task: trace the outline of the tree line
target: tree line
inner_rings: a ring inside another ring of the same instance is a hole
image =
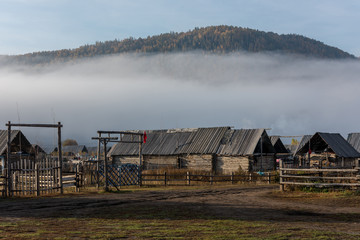
[[[174,52],[201,51],[215,53],[229,53],[238,51],[255,52],[274,52],[303,55],[312,57],[337,59],[342,58],[355,58],[354,56],[337,48],[326,45],[322,42],[299,35],[293,34],[278,34],[271,32],[267,32],[245,28],[222,25],[199,28],[186,32],[171,32],[145,38],[128,38],[120,41],[116,39],[112,41],[98,42],[94,44],[88,44],[75,49],[67,49],[52,51],[47,51],[37,52],[9,57],[10,62],[18,62],[34,64],[41,64],[55,62],[64,62],[78,59],[112,54],[127,53],[163,53]]]

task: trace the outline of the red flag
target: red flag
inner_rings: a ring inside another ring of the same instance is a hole
[[[144,143],[146,143],[147,138],[146,131],[144,131],[143,142]]]

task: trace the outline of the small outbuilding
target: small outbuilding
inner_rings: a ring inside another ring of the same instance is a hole
[[[301,147],[300,144],[296,154],[302,164],[312,167],[321,168],[329,168],[334,167],[339,168],[351,168],[355,167],[356,162],[355,160],[360,157],[360,153],[348,142],[338,133],[325,133],[317,132],[307,141]]]
[[[226,174],[240,170],[247,171],[259,171],[272,170],[276,167],[275,162],[275,154],[276,152],[265,129],[241,129],[239,130],[233,130],[230,132],[230,136],[227,142],[221,145],[217,153],[217,169],[218,171]]]

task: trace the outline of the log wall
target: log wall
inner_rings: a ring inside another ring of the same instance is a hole
[[[219,156],[217,157],[216,166],[216,171],[217,173],[230,174],[234,172],[236,172],[240,170],[249,171],[250,163],[249,157],[243,156]]]
[[[200,170],[209,171],[213,171],[213,156],[210,154],[201,155],[195,154],[190,154],[192,155],[183,156],[181,159],[181,167],[193,170]]]

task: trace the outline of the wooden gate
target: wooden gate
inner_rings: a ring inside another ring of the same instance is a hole
[[[59,169],[60,171],[59,161],[47,158],[35,161],[28,159],[21,159],[11,162],[10,169],[10,178],[11,187],[6,189],[10,189],[9,196],[34,195],[38,196],[55,192],[59,192],[61,188],[60,174]]]
[[[109,165],[107,166],[108,184],[110,186],[116,187],[134,185],[139,185],[140,179],[140,169],[138,165],[132,164],[124,164],[120,166],[114,165]],[[104,165],[100,165],[99,167],[99,171],[100,181],[105,181],[105,172]]]

